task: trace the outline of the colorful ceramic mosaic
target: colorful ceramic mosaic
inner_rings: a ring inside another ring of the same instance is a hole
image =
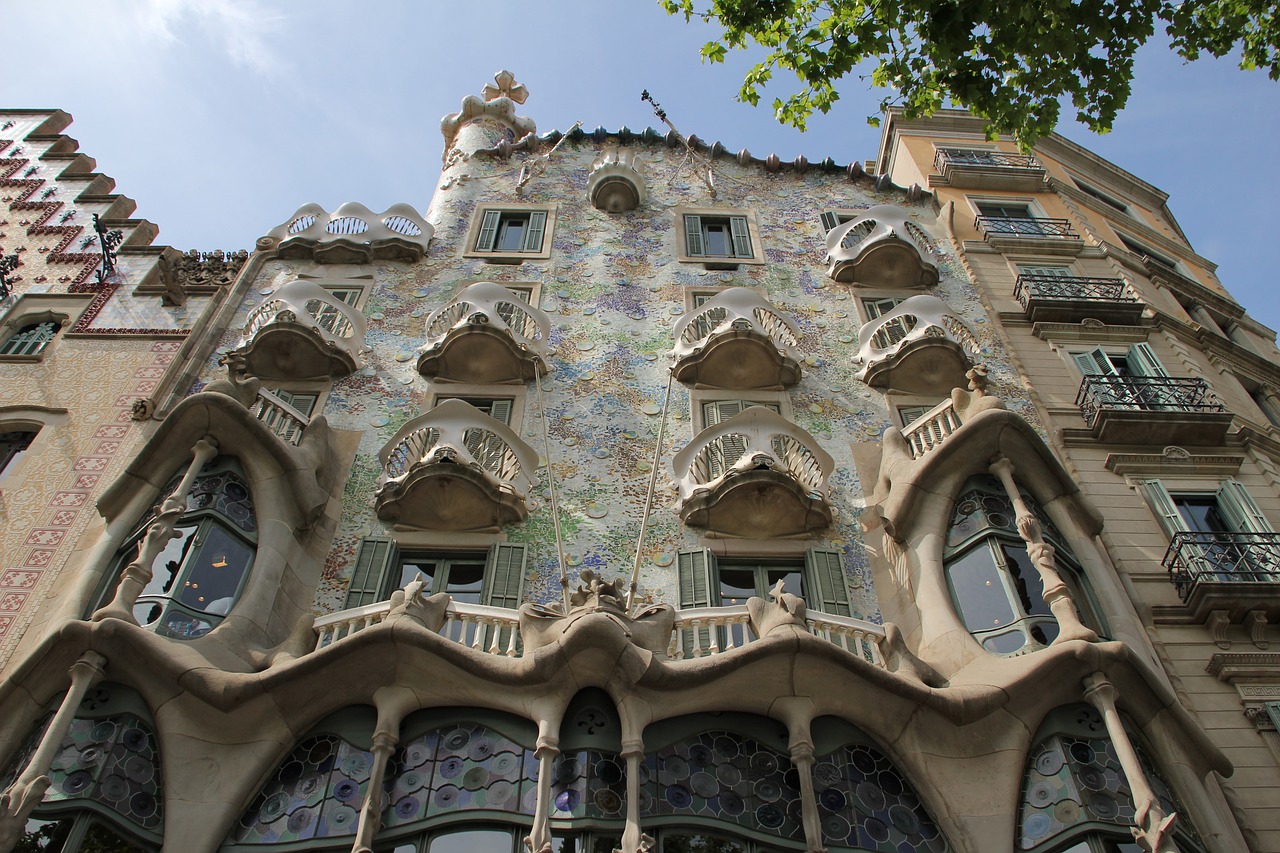
[[[823,839],[831,848],[851,848],[879,853],[941,853],[951,848],[908,781],[886,756],[871,746],[854,743],[817,759],[813,769],[814,788],[817,799]]]

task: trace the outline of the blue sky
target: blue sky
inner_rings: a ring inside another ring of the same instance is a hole
[[[507,67],[532,93],[523,110],[544,132],[573,125],[641,128],[659,124],[638,93],[652,91],[681,131],[753,153],[847,162],[874,158],[879,132],[864,123],[882,96],[858,80],[845,80],[837,110],[815,119],[805,135],[776,125],[768,108],[753,108],[732,100],[751,57],[731,54],[726,66],[703,65],[697,51],[715,32],[666,15],[653,0],[569,0],[539,3],[488,0],[484,3],[183,0],[5,2],[9,74],[0,80],[0,103],[12,107],[59,107],[76,116],[70,132],[123,193],[139,201],[136,215],[160,225],[160,241],[182,248],[245,248],[307,201],[331,208],[352,199],[377,211],[402,200],[425,210],[438,176],[441,146],[439,119]],[[1098,136],[1077,125],[1060,126],[1061,133],[1171,194],[1170,206],[1197,251],[1220,264],[1219,277],[1253,316],[1273,328],[1280,327],[1280,300],[1274,297],[1276,165],[1280,135],[1280,85],[1223,59],[1185,64],[1159,45],[1149,45],[1139,57],[1133,97],[1111,135]]]

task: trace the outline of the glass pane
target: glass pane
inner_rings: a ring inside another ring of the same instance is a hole
[[[527,219],[523,218],[512,218],[504,214],[499,229],[495,246],[495,251],[517,252],[522,250]]]
[[[428,849],[430,853],[510,853],[513,848],[513,834],[508,830],[472,830],[437,836],[432,839]]]
[[[745,853],[747,848],[743,843],[725,838],[690,832],[662,832],[662,853]]]
[[[485,566],[483,562],[465,562],[451,561],[448,565],[447,584],[445,589],[455,601],[480,604]]]
[[[72,820],[47,821],[34,819],[28,821],[24,832],[18,840],[14,849],[15,853],[37,853],[37,851],[46,851],[50,853],[61,851],[73,824]]]
[[[1051,615],[1052,611],[1045,602],[1043,596],[1043,583],[1039,572],[1033,564],[1025,547],[1002,542],[1000,547],[1007,565],[1010,569],[1024,615]]]
[[[433,581],[436,570],[436,563],[424,561],[419,563],[409,562],[402,564],[399,583],[397,588],[402,589],[415,578],[422,577],[425,583],[424,590],[426,595],[436,592]]]
[[[995,654],[1010,654],[1019,650],[1026,644],[1026,637],[1019,631],[1013,631],[999,635],[982,639],[982,645],[986,650]]]
[[[967,629],[973,632],[989,631],[1011,623],[1015,616],[1000,578],[1000,570],[996,564],[989,546],[984,543],[949,563],[947,569],[957,609]]]
[[[707,223],[704,218],[703,230],[705,246],[704,251],[705,255],[724,256],[731,256],[729,229],[726,223]]]
[[[1216,496],[1174,496],[1174,501],[1180,513],[1192,531],[1201,532],[1231,532],[1218,510]]]
[[[803,572],[796,568],[778,568],[767,570],[765,578],[766,582],[766,587],[763,591],[757,590],[762,597],[768,598],[768,593],[780,579],[784,582],[784,591],[804,598],[802,586]]]
[[[720,587],[720,605],[725,606],[744,604],[748,598],[757,594],[756,587],[756,578],[754,568],[722,568],[718,571]]]
[[[92,824],[78,848],[81,853],[131,853],[136,850],[140,853],[144,853],[148,848],[131,843],[103,824]]]
[[[237,592],[255,553],[253,549],[214,523],[208,529],[208,534],[199,552],[187,563],[181,588],[176,591],[175,599],[193,609],[217,615],[226,615],[234,603]]]

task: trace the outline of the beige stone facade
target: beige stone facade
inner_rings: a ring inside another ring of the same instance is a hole
[[[1269,649],[1280,613],[1280,468],[1280,353],[1187,244],[1158,190],[1056,135],[1023,156],[961,112],[912,123],[889,115],[876,168],[763,157],[667,131],[538,133],[516,79],[506,71],[442,122],[445,169],[427,209],[303,206],[244,257],[147,248],[155,229],[121,220],[120,277],[105,280],[89,213],[120,217],[125,205],[65,136],[63,113],[4,113],[9,219],[28,218],[1,347],[0,440],[6,436],[0,613],[0,850],[662,851],[1240,852],[1280,850],[1274,793],[1280,780],[1280,661]],[[76,233],[43,231],[22,205],[52,186],[40,214]],[[53,338],[8,341],[50,321]]]

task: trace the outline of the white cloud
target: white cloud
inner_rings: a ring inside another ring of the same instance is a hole
[[[133,13],[141,34],[181,44],[185,42],[184,34],[192,29],[219,46],[233,63],[263,74],[273,74],[282,68],[282,58],[273,46],[272,35],[281,28],[285,16],[269,10],[259,0],[147,0],[134,8]]]

